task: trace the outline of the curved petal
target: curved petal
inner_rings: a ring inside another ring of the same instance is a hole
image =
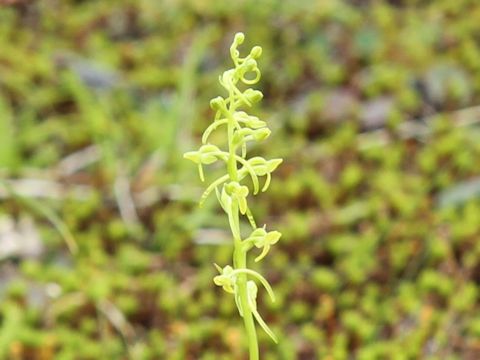
[[[262,253],[258,256],[256,257],[254,261],[257,262],[258,262],[264,258],[267,254],[270,248],[270,245],[268,243],[263,246],[263,248]]]
[[[262,284],[265,288],[267,292],[270,297],[272,302],[275,302],[275,296],[271,287],[267,280],[260,274],[257,272],[249,269],[245,269],[243,268],[241,269],[237,269],[233,270],[232,275],[236,274],[243,273],[250,275],[258,279]]]
[[[256,304],[256,300],[257,288],[254,282],[248,282],[247,287],[247,293],[249,305],[252,312],[252,313],[259,324],[263,329],[272,339],[275,343],[279,343],[277,338],[273,332],[268,326],[260,315],[257,310]]]

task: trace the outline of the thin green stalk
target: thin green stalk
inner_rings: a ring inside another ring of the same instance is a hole
[[[242,309],[244,324],[246,330],[249,347],[249,356],[250,360],[258,360],[259,358],[258,344],[254,320],[253,316],[248,304],[247,287],[247,274],[238,274],[237,281],[238,292]],[[247,268],[246,253],[242,245],[242,241],[239,237],[234,237],[234,246],[233,261],[235,269],[243,269]],[[238,220],[234,223],[238,224],[239,214],[237,207],[231,216]],[[240,229],[238,228],[232,233],[240,233]]]
[[[244,324],[246,330],[249,347],[249,360],[258,360],[259,358],[258,342],[253,315],[248,304],[247,287],[247,274],[239,274],[237,278],[237,283],[240,301],[242,307]],[[234,255],[234,262],[235,268],[246,268],[246,252],[242,248],[240,241],[238,246],[235,246]]]
[[[237,281],[238,292],[242,309],[244,324],[246,330],[249,347],[249,360],[258,360],[259,356],[258,343],[254,320],[253,316],[248,303],[247,288],[247,274],[239,274]],[[233,262],[236,269],[247,268],[246,253],[243,248],[241,238],[234,235],[240,234],[238,206],[234,206],[233,211],[229,214],[232,218],[232,233],[234,236],[234,245]],[[236,148],[233,142],[233,137],[235,126],[234,120],[232,116],[228,116],[228,145],[229,149],[228,172],[231,181],[238,181],[237,163],[236,154]],[[229,107],[230,115],[235,111],[233,94],[231,91],[229,97],[230,100]]]

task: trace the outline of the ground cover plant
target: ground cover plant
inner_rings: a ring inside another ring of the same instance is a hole
[[[248,148],[251,157],[284,158],[267,190],[248,204],[255,217],[283,234],[260,263],[250,262],[250,268],[262,274],[275,290],[275,303],[259,288],[258,312],[278,338],[278,345],[257,325],[259,350],[265,360],[315,359],[479,359],[480,343],[479,292],[480,266],[479,130],[480,78],[480,4],[471,0],[405,1],[257,1],[221,2],[189,0],[155,1],[13,1],[0,5],[0,315],[0,359],[111,359],[246,360],[248,345],[234,299],[211,281],[219,273],[212,264],[231,265],[232,246],[224,212],[211,197],[200,210],[197,202],[205,189],[199,183],[194,165],[182,159],[183,153],[197,147],[212,115],[208,102],[223,90],[216,79],[230,62],[224,54],[236,32],[245,31],[244,50],[262,44],[262,79],[256,86],[265,96],[253,112],[272,129],[268,142]],[[211,144],[220,144],[224,134],[219,130],[211,135]],[[219,173],[221,168],[212,164],[206,177]],[[248,235],[248,218],[242,230]]]

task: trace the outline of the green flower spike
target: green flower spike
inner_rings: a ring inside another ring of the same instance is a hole
[[[247,87],[258,82],[261,76],[257,61],[263,50],[258,46],[253,47],[248,55],[242,58],[237,48],[246,39],[242,33],[237,33],[230,48],[230,54],[235,67],[224,72],[219,78],[219,82],[227,91],[227,97],[219,96],[211,100],[210,107],[215,113],[214,119],[204,132],[202,139],[202,145],[199,150],[185,153],[184,157],[197,164],[200,178],[204,182],[203,165],[209,165],[219,160],[225,163],[227,174],[219,177],[206,188],[200,199],[200,207],[214,190],[221,207],[227,215],[233,239],[233,267],[229,265],[222,268],[214,264],[220,274],[214,277],[214,283],[233,295],[237,308],[244,322],[249,349],[249,360],[259,360],[259,350],[255,324],[255,320],[276,343],[276,337],[257,311],[257,297],[258,289],[255,280],[261,283],[273,301],[275,300],[272,288],[264,277],[255,271],[247,268],[247,253],[254,247],[262,249],[261,254],[254,261],[259,261],[267,255],[271,246],[278,242],[281,235],[278,231],[266,232],[265,227],[257,228],[255,220],[248,204],[248,194],[256,195],[260,190],[260,177],[266,177],[262,192],[267,189],[271,180],[271,174],[281,163],[282,159],[267,160],[262,157],[247,158],[247,145],[252,142],[260,142],[265,140],[272,134],[264,121],[241,110],[240,107],[250,107],[264,97],[261,91]],[[222,150],[208,142],[212,133],[221,129],[225,130],[228,149]],[[240,224],[240,217],[245,215],[253,230],[249,237],[243,239]]]

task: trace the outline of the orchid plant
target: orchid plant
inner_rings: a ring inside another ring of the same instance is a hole
[[[203,144],[198,150],[185,153],[184,157],[197,164],[200,178],[205,181],[203,166],[222,161],[226,164],[227,173],[213,181],[206,189],[200,199],[200,207],[210,194],[214,191],[222,208],[227,215],[233,238],[233,267],[229,265],[222,267],[214,264],[219,273],[214,279],[214,283],[233,295],[240,315],[244,321],[249,347],[250,360],[259,360],[258,342],[255,325],[255,320],[276,343],[278,339],[259,314],[256,301],[258,289],[256,281],[263,285],[272,301],[276,301],[271,287],[267,280],[257,272],[247,267],[247,256],[250,250],[256,248],[261,250],[254,262],[258,262],[266,256],[272,246],[280,240],[281,234],[277,231],[267,231],[266,226],[258,227],[248,205],[248,197],[251,192],[255,195],[268,189],[271,179],[271,174],[281,163],[282,159],[267,160],[262,157],[247,157],[247,143],[252,142],[260,142],[266,139],[271,133],[265,122],[239,109],[243,107],[250,107],[264,98],[262,92],[251,88],[239,89],[239,83],[249,86],[258,82],[261,74],[256,61],[262,54],[262,48],[258,46],[253,47],[248,55],[242,59],[237,47],[244,42],[244,33],[237,33],[230,48],[230,54],[234,64],[234,68],[227,70],[219,78],[219,83],[229,92],[227,97],[217,97],[211,100],[210,106],[216,113],[213,121],[204,132],[202,139]],[[222,128],[226,128],[228,144],[228,150],[224,151],[209,142],[210,134]],[[248,236],[243,236],[240,226],[240,216],[246,217],[252,229]],[[262,188],[259,183],[263,177],[264,179]],[[251,182],[246,181],[250,178]]]

